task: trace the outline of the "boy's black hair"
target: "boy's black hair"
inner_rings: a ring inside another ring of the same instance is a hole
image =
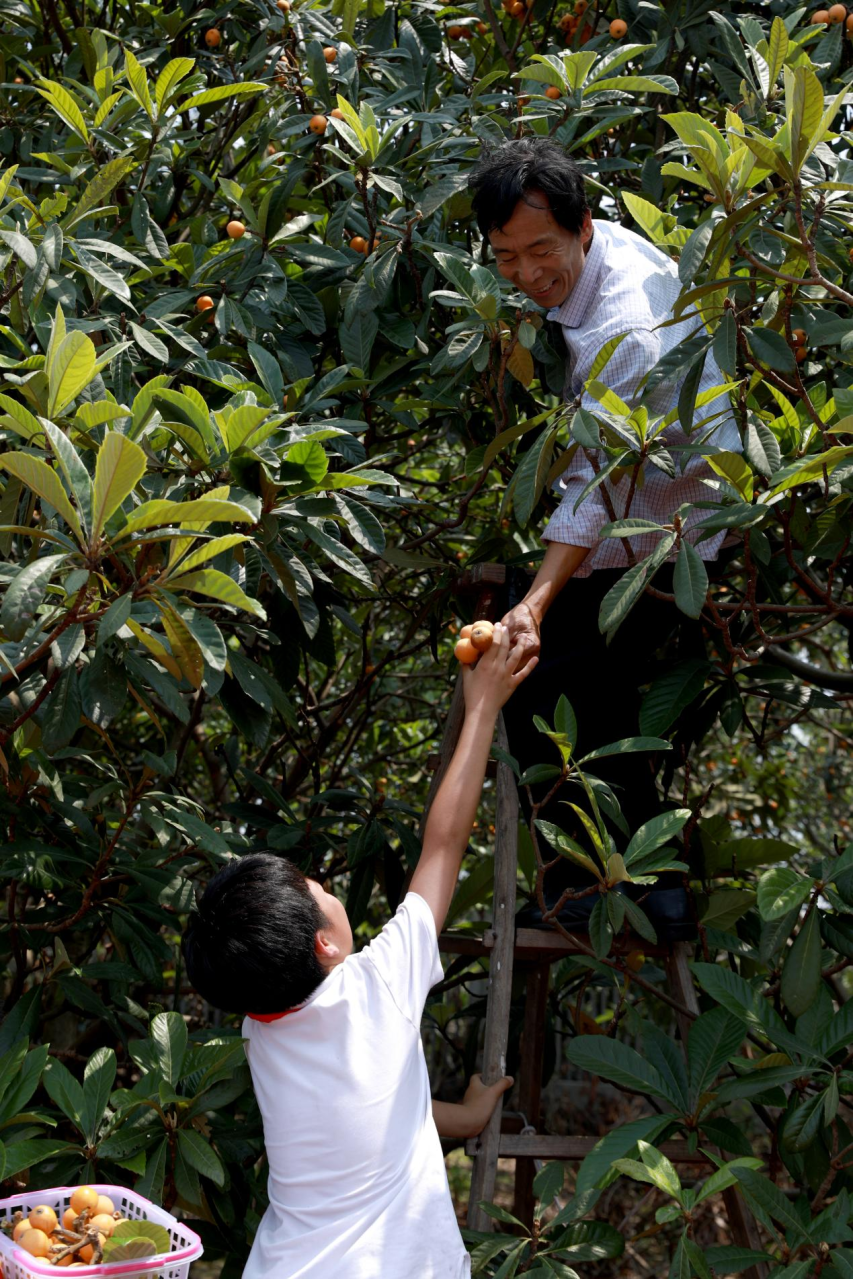
[[[252,853],[228,864],[211,879],[190,918],[182,940],[186,969],[191,985],[211,1004],[229,1013],[281,1013],[303,1002],[327,975],[315,953],[315,935],[327,922],[301,871],[286,858],[269,853]]]
[[[580,233],[588,206],[582,173],[576,164],[557,143],[547,138],[536,137],[511,140],[488,150],[469,176],[469,187],[473,192],[473,208],[480,231],[485,238],[492,229],[503,227],[510,219],[518,203],[533,191],[540,191],[547,197],[551,213],[560,226],[575,234]]]

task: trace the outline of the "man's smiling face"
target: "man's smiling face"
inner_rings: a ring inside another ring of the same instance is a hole
[[[509,220],[500,228],[489,231],[489,240],[495,256],[499,272],[539,305],[549,309],[560,305],[566,300],[580,277],[593,230],[590,212],[586,213],[580,232],[575,234],[560,225],[552,215],[547,196],[538,191],[530,191],[516,206]]]

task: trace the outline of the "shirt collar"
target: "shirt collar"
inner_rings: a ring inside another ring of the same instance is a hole
[[[590,307],[598,295],[598,284],[604,261],[605,247],[605,236],[600,226],[594,222],[594,232],[590,247],[586,254],[582,271],[580,276],[564,303],[548,312],[547,319],[558,322],[564,327],[577,328],[583,324]]]

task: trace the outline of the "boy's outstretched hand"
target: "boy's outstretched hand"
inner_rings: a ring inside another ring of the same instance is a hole
[[[514,1081],[512,1077],[504,1077],[489,1087],[483,1083],[481,1074],[472,1075],[461,1103],[446,1103],[433,1101],[432,1105],[434,1121],[440,1136],[448,1138],[466,1138],[476,1136],[483,1131],[489,1121],[501,1095],[511,1087]]]
[[[463,668],[465,716],[454,754],[434,800],[426,823],[422,853],[411,882],[411,890],[426,901],[432,911],[437,931],[443,927],[479,803],[486,766],[497,716],[500,709],[537,663],[538,658],[532,657],[518,669],[519,653],[511,653],[507,628],[496,624],[491,645],[473,668]]]
[[[492,644],[474,666],[463,666],[462,673],[466,713],[481,711],[490,716],[495,716],[511,695],[538,663],[538,656],[533,656],[524,662],[522,652],[518,649],[510,649],[509,629],[499,623],[494,626]]]

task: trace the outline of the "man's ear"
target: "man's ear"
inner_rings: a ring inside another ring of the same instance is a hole
[[[579,234],[579,237],[585,250],[592,238],[593,234],[592,215],[590,210],[586,210]]]

